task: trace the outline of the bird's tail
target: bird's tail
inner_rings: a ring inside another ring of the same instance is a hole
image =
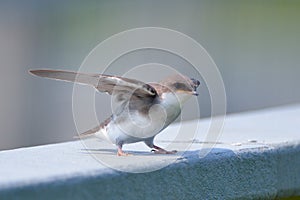
[[[93,136],[94,136],[94,134],[100,130],[101,126],[99,125],[95,127],[76,136],[74,136],[74,138],[79,139],[87,138]]]
[[[44,69],[41,69],[37,70],[29,70],[30,73],[37,76],[52,79],[60,80],[64,81],[80,83],[90,85],[96,87],[97,87],[99,80],[99,74],[95,74],[81,73],[71,71],[53,70]]]

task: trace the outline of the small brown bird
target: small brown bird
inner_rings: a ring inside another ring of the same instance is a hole
[[[156,153],[165,154],[171,154],[178,151],[169,151],[157,146],[153,143],[154,137],[164,129],[180,115],[183,103],[193,96],[197,96],[197,88],[201,83],[197,80],[179,74],[173,75],[158,83],[146,83],[136,80],[122,77],[100,74],[89,74],[66,71],[41,69],[39,70],[30,70],[31,73],[37,76],[66,81],[85,84],[93,86],[96,90],[112,95],[112,102],[114,106],[113,113],[110,117],[100,124],[93,128],[79,135],[79,137],[93,136],[103,136],[118,147],[117,155],[122,156],[129,155],[122,150],[123,144],[133,143],[142,141]]]

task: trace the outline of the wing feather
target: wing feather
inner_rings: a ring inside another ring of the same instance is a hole
[[[134,92],[142,97],[156,96],[156,92],[154,88],[148,84],[137,80],[121,77],[102,74],[95,74],[81,73],[69,71],[56,70],[40,69],[38,70],[30,70],[29,72],[36,76],[65,81],[78,83],[90,85],[94,87],[101,92],[106,92],[111,95],[115,92],[128,92],[132,93]]]

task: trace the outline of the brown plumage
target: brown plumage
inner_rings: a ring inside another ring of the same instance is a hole
[[[68,71],[40,69],[42,70],[29,70],[33,75],[53,79],[90,85],[94,87],[98,91],[107,93],[111,95],[114,109],[112,116],[107,119],[103,122],[95,127],[79,135],[79,138],[90,136],[102,131],[103,134],[107,136],[110,141],[118,146],[118,155],[128,155],[122,151],[122,145],[128,143],[132,143],[140,141],[144,141],[149,147],[154,149],[156,153],[174,153],[165,150],[153,144],[154,137],[177,118],[181,111],[181,104],[193,95],[198,95],[196,90],[200,82],[182,75],[178,74],[171,76],[158,83],[146,83],[133,79],[116,76],[101,74],[80,73]],[[166,118],[162,118],[165,112]],[[160,105],[155,108],[154,105]],[[163,113],[161,109],[164,109]]]

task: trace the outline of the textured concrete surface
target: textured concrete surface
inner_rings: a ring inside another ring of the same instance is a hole
[[[215,142],[205,140],[210,121],[207,119],[201,120],[197,128],[197,121],[193,121],[182,124],[180,131],[189,137],[173,136],[179,126],[175,124],[162,133],[157,139],[157,143],[169,149],[174,147],[180,152],[175,155],[156,155],[151,153],[147,147],[140,143],[126,146],[127,150],[135,155],[128,157],[117,157],[113,146],[98,139],[90,139],[84,142],[78,141],[4,151],[0,152],[0,199],[106,199],[181,199],[186,198],[201,199],[273,199],[277,197],[300,196],[300,105],[282,107],[237,114],[227,116],[222,134],[212,149],[206,149]],[[196,133],[191,135],[186,134],[192,131]]]

